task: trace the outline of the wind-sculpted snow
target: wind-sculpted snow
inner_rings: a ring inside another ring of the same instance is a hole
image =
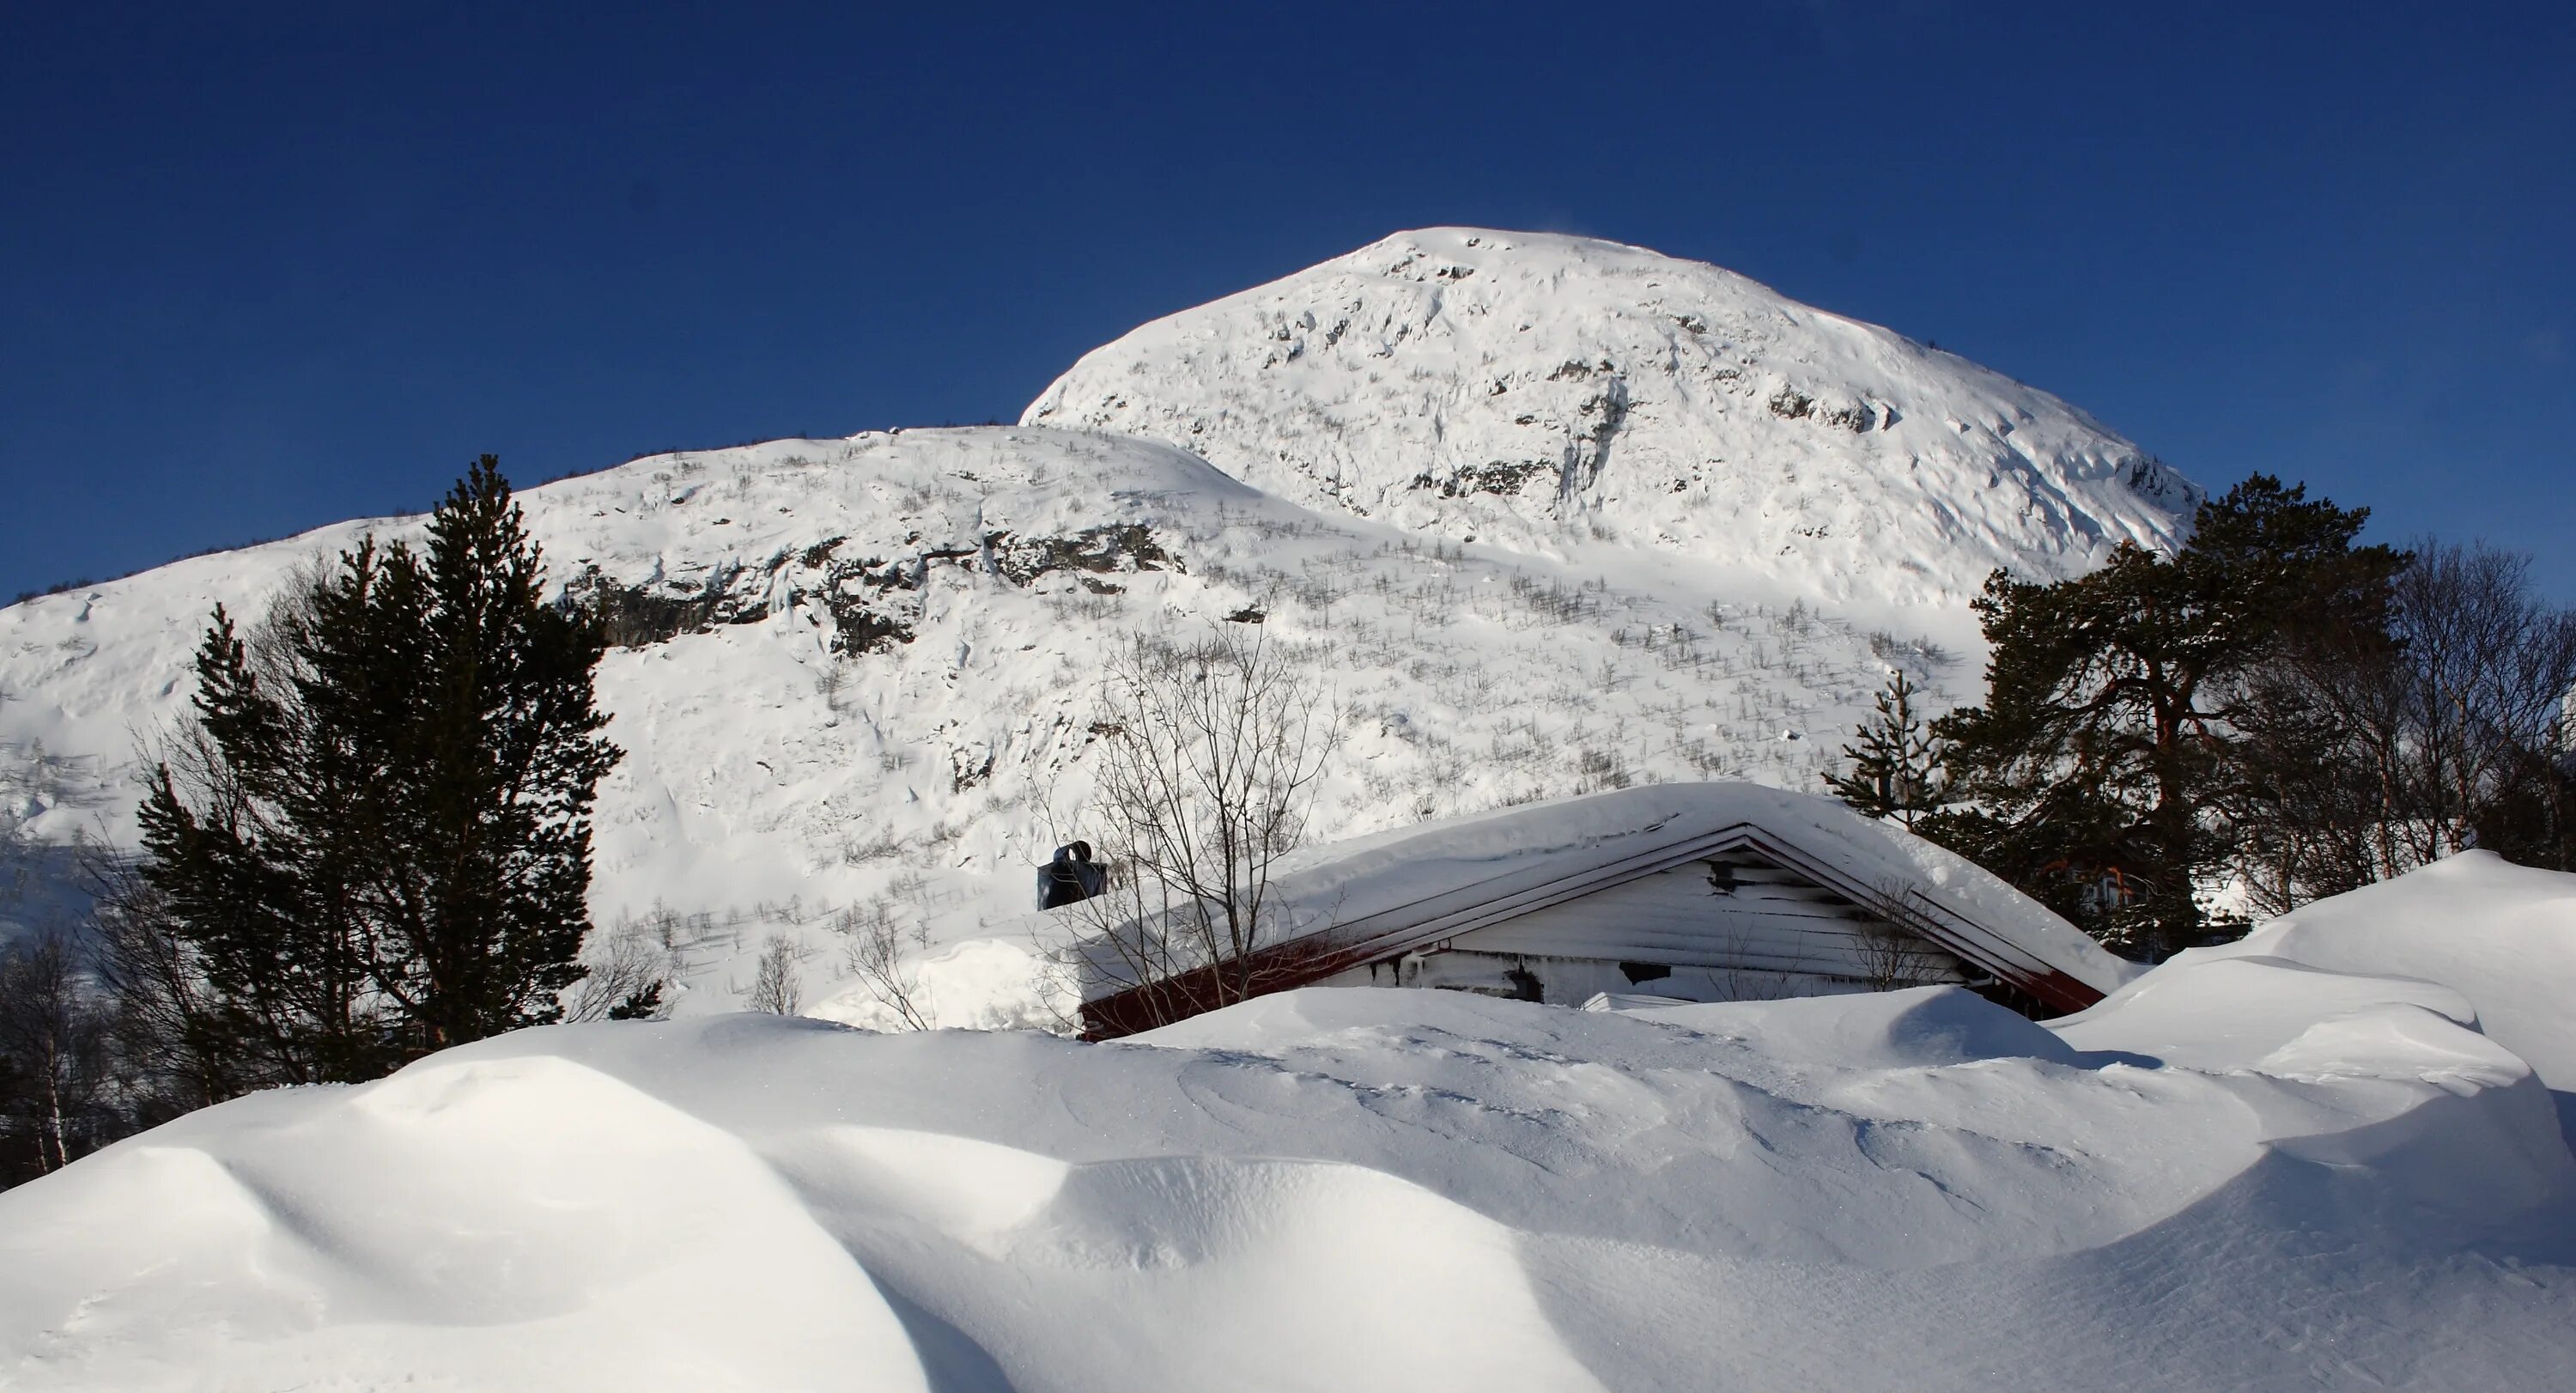
[[[2165,549],[2184,536],[2201,495],[2195,485],[2060,399],[1889,331],[1820,311],[1714,267],[1594,239],[1454,228],[1403,233],[1296,275],[1150,324],[1087,355],[1027,408],[1025,422],[1106,430],[1173,443],[1280,497],[1456,539],[1470,537],[1549,555],[1576,555],[1601,542],[1647,548],[1826,599],[1950,603],[1974,593],[1994,567],[2048,579],[2086,571],[2122,540]]]
[[[1624,783],[1734,776],[1806,789],[1893,664],[1956,683],[1961,667],[1935,650],[1803,607],[1767,606],[1713,580],[1683,578],[1650,590],[1489,547],[1462,548],[1273,499],[1168,446],[1036,427],[906,432],[662,456],[521,493],[555,581],[604,608],[621,643],[599,670],[600,696],[627,760],[602,787],[594,908],[605,931],[669,958],[687,1012],[738,1004],[771,934],[791,944],[807,1006],[845,994],[848,914],[890,916],[914,958],[940,957],[934,1016],[952,1026],[1042,1020],[1025,933],[990,928],[1029,906],[1031,869],[1079,829],[1048,821],[1085,792],[1097,676],[1127,635],[1257,622],[1340,708],[1347,740],[1322,790],[1316,826],[1335,836]],[[0,798],[58,845],[80,832],[130,847],[139,753],[189,702],[192,653],[213,604],[254,621],[291,573],[375,531],[413,537],[419,518],[358,522],[0,609]],[[863,993],[835,1013],[870,1022],[892,1019]]]
[[[2576,876],[2511,865],[2491,852],[2473,850],[2396,879],[2304,907],[2229,945],[2188,951],[2089,1012],[2068,1019],[2068,1036],[2082,1042],[2117,1034],[2124,1048],[2160,1049],[2153,1041],[2169,1036],[2197,1043],[2216,1038],[2236,1054],[2258,1054],[2309,1028],[2316,1004],[2339,997],[2354,1007],[2399,1002],[2472,1026],[2526,1064],[2556,1096],[2567,1134],[2576,1141],[2576,1029],[2570,1029],[2570,983],[2576,983]]]
[[[470,1386],[480,1388],[931,1388],[943,1390],[1856,1388],[1955,1389],[2530,1389],[2563,1384],[2576,1291],[2569,1160],[2542,1088],[2516,1056],[2454,1017],[2440,985],[2300,971],[2265,996],[2288,1044],[2120,1006],[2189,997],[2206,968],[2164,969],[2060,1032],[1950,988],[1785,1002],[1601,1012],[1396,989],[1311,989],[1262,999],[1111,1046],[1016,1032],[880,1035],[759,1016],[534,1030],[433,1056],[376,1085],[266,1093],[186,1118],[0,1198],[0,1381],[19,1387]],[[2375,917],[2370,931],[2451,974],[2487,972],[2486,953]],[[2456,904],[2472,922],[2495,876],[2454,877]]]

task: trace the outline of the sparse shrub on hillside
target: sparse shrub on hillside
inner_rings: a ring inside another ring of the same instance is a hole
[[[672,922],[667,926],[651,916],[641,922],[630,918],[601,934],[588,953],[586,975],[569,991],[562,1016],[567,1021],[657,1019],[666,1008],[662,993],[681,971],[677,916],[661,911]]]
[[[1946,667],[1955,661],[1954,655],[1941,645],[1926,637],[1900,638],[1887,630],[1872,630],[1865,636],[1872,657],[1885,663],[1912,662],[1921,667],[1938,668]]]
[[[1577,779],[1573,792],[1583,794],[1629,787],[1635,780],[1632,774],[1610,749],[1586,747],[1577,752]]]

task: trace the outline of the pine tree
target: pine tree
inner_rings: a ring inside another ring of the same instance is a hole
[[[1848,772],[1838,775],[1829,771],[1821,776],[1835,796],[1871,818],[1894,818],[1910,829],[1949,802],[1943,769],[1944,743],[1934,737],[1911,703],[1918,690],[1903,669],[1897,669],[1875,700],[1876,713],[1856,727],[1856,744],[1846,744],[1842,751],[1851,763]]]
[[[593,701],[592,673],[603,647],[589,615],[544,601],[542,560],[492,456],[483,456],[434,514],[425,551],[367,540],[299,589],[246,641],[220,607],[199,651],[195,719],[156,768],[142,813],[147,861],[143,870],[205,990],[190,1022],[229,1057],[248,1060],[239,1083],[370,1076],[415,1054],[555,1018],[554,995],[580,975],[574,960],[588,926],[589,816],[598,783],[620,756]]]
[[[1991,648],[1986,704],[1952,712],[1933,726],[1952,746],[1950,767],[1971,807],[1925,819],[1921,829],[2020,885],[2121,950],[2155,960],[2224,930],[2204,913],[2200,893],[2227,873],[2239,841],[2230,813],[2257,767],[2247,744],[2248,695],[2267,663],[2321,633],[2384,624],[2389,579],[2406,557],[2385,547],[2353,547],[2367,511],[2342,509],[2258,475],[2201,508],[2192,543],[2171,559],[2125,544],[2100,571],[2048,586],[1996,573],[1975,605]]]

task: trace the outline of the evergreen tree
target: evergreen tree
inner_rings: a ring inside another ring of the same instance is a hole
[[[2192,543],[2171,559],[2125,544],[2095,573],[2047,586],[1995,574],[1975,606],[1991,649],[1986,703],[1942,717],[1933,733],[1951,742],[1950,771],[1973,808],[1923,819],[1923,831],[1993,868],[2121,950],[2156,960],[2214,935],[2199,894],[2226,874],[2238,845],[2232,810],[2260,767],[2247,758],[2248,699],[2258,675],[2285,652],[2341,629],[2385,627],[2389,579],[2407,558],[2385,547],[2353,547],[2367,510],[2340,508],[2258,475],[2201,508]]]
[[[1856,744],[1846,744],[1842,751],[1851,763],[1847,772],[1839,775],[1828,771],[1821,776],[1835,796],[1871,818],[1894,818],[1910,829],[1949,801],[1942,765],[1945,747],[1911,705],[1918,690],[1903,669],[1897,669],[1875,699],[1876,713],[1856,727]]]
[[[150,778],[141,815],[145,860],[120,907],[167,962],[147,983],[169,999],[171,1046],[199,1060],[208,1100],[266,1084],[356,1080],[378,1075],[396,1063],[395,1026],[382,999],[368,988],[363,961],[364,926],[351,911],[347,867],[355,848],[341,812],[354,811],[362,792],[339,734],[317,723],[298,691],[312,676],[302,654],[324,583],[310,576],[283,599],[254,644],[220,605],[198,651],[194,722],[172,739]],[[371,542],[342,561],[363,585],[378,561]]]
[[[554,995],[580,975],[574,959],[588,927],[589,817],[598,782],[621,755],[603,737],[591,679],[603,646],[588,615],[544,602],[542,560],[492,456],[484,456],[436,510],[425,551],[367,540],[300,589],[247,641],[220,607],[199,651],[195,720],[154,772],[142,813],[147,861],[142,871],[205,990],[189,1028],[213,1035],[218,1056],[247,1060],[240,1086],[275,1080],[369,1077],[414,1054],[555,1018]]]

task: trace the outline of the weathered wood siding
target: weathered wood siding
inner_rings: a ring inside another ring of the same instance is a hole
[[[1870,990],[1867,984],[1828,975],[1771,972],[1753,968],[1680,966],[1521,954],[1493,954],[1454,948],[1372,964],[1331,976],[1317,985],[1437,988],[1535,1000],[1550,1004],[1580,1005],[1598,993],[1646,995],[1701,1002],[1755,1001]]]
[[[1459,936],[1443,946],[1475,953],[1658,964],[1674,968],[1730,970],[1884,983],[1892,966],[1914,981],[1960,981],[1972,976],[1954,955],[1907,935],[1901,962],[1890,964],[1884,922],[1846,898],[1747,853],[1676,867]]]

